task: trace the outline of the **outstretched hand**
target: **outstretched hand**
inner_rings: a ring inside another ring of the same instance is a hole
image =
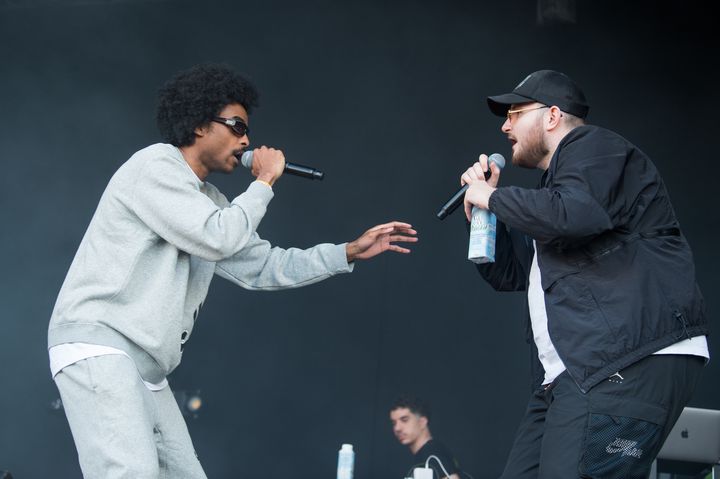
[[[346,245],[347,262],[351,262],[357,259],[369,259],[388,250],[405,254],[410,253],[409,249],[397,245],[392,243],[399,242],[413,243],[418,241],[417,234],[410,224],[394,221],[388,223],[375,226],[371,228],[364,233],[360,237]]]

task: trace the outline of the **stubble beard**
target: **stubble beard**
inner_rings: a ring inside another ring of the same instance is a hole
[[[534,126],[532,130],[529,131],[522,147],[517,153],[513,152],[512,161],[513,165],[515,165],[526,168],[537,168],[539,164],[543,161],[550,151],[547,145],[541,125],[539,120]]]

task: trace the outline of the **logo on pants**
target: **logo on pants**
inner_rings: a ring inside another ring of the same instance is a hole
[[[642,449],[636,447],[639,442],[620,438],[617,438],[606,447],[606,452],[610,454],[622,453],[621,456],[628,456],[636,458],[640,458],[643,453]]]

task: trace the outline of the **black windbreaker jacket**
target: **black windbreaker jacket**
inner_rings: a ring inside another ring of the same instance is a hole
[[[681,232],[662,179],[650,159],[641,151],[616,133],[598,127],[586,125],[573,129],[560,143],[538,190],[510,186],[498,188],[490,197],[489,208],[498,218],[496,253],[496,262],[477,266],[480,273],[495,290],[514,291],[526,289],[533,253],[532,239],[536,241],[538,259],[548,318],[548,329],[552,341],[573,380],[584,393],[606,378],[640,359],[680,340],[708,333],[703,299],[695,280],[694,264],[690,247]],[[544,372],[537,357],[528,314],[526,331],[532,347],[534,386],[540,386]]]

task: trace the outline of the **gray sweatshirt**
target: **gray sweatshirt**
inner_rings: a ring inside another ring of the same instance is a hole
[[[259,237],[256,230],[273,196],[272,189],[254,181],[246,191],[230,201],[212,185],[198,179],[176,147],[166,144],[155,144],[137,152],[114,174],[103,195],[71,265],[56,302],[49,325],[48,348],[62,343],[81,342],[115,347],[129,353],[146,381],[158,383],[180,363],[182,344],[188,339],[214,273],[247,289],[274,290],[304,286],[353,269],[346,261],[345,245],[321,244],[305,250],[277,248]]]

